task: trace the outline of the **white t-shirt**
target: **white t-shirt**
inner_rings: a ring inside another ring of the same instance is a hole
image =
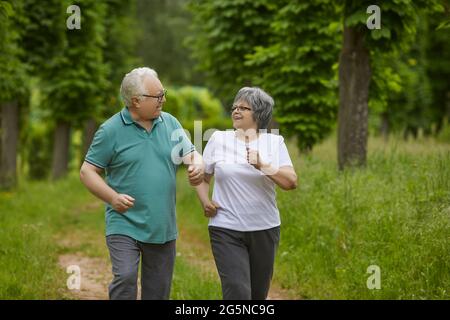
[[[280,217],[276,202],[275,183],[265,175],[247,162],[246,143],[236,137],[235,131],[229,130],[227,131],[216,131],[209,140],[203,153],[203,158],[206,166],[204,171],[209,174],[214,174],[215,179],[212,199],[220,206],[215,217],[210,218],[209,225],[240,231],[253,231],[269,229],[280,225]],[[258,151],[263,163],[270,163],[273,168],[278,168],[284,166],[293,166],[282,136],[262,132],[257,139],[249,142],[249,148]]]

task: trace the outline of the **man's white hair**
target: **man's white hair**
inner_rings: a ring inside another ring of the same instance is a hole
[[[146,93],[145,91],[144,82],[145,78],[150,77],[158,78],[156,71],[150,68],[146,67],[139,67],[141,68],[136,68],[126,74],[122,81],[120,89],[120,93],[123,100],[126,106],[131,106],[131,101],[132,97],[138,96]]]

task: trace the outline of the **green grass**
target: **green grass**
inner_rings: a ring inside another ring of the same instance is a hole
[[[85,191],[79,188],[74,188],[74,178],[52,184],[41,182],[24,182],[17,191],[9,193],[0,193],[0,299],[50,299],[67,298],[61,289],[66,282],[67,276],[62,269],[58,268],[57,262],[58,242],[54,236],[63,226],[74,209],[89,198]]]
[[[308,155],[300,155],[291,148],[291,155],[300,180],[298,190],[286,192],[278,190],[277,200],[282,219],[281,239],[275,266],[275,279],[281,286],[295,291],[298,296],[308,299],[450,299],[450,145],[438,143],[432,140],[405,141],[393,139],[387,144],[379,139],[370,139],[367,168],[338,172],[336,162],[336,140],[330,138]],[[194,195],[183,176],[179,183],[184,184],[178,191],[179,215],[180,227],[192,228],[204,239],[208,238],[206,224],[199,205],[193,199]],[[367,282],[370,275],[366,269],[372,265],[379,266],[381,273],[381,289],[368,290]]]
[[[79,181],[75,173],[66,179],[55,183],[43,182],[23,182],[16,192],[0,192],[0,299],[72,299],[65,287],[68,275],[58,264],[58,256],[67,253],[80,253],[85,256],[109,259],[108,253],[104,239],[104,215],[103,208],[93,196],[89,194]],[[207,274],[203,274],[181,257],[177,257],[171,294],[171,299],[217,299],[221,298],[220,287],[216,279]],[[71,240],[70,245],[60,243],[62,239]]]
[[[277,198],[282,220],[281,239],[275,266],[275,280],[283,287],[295,291],[297,295],[307,299],[449,299],[450,277],[450,145],[438,143],[432,140],[404,141],[393,138],[388,145],[377,139],[370,139],[367,168],[340,172],[336,170],[336,141],[330,138],[307,155],[301,155],[289,148],[299,177],[299,186],[297,190],[286,192],[279,190]],[[81,252],[86,255],[107,258],[107,248],[102,239],[104,231],[104,215],[102,206],[91,206],[95,201],[79,182],[77,175],[56,183],[40,182],[23,182],[18,190],[12,193],[0,193],[0,299],[52,299],[69,298],[64,289],[68,275],[57,264],[58,255],[67,251]],[[221,295],[217,278],[203,273],[182,256],[177,256],[171,299],[219,299]],[[177,202],[178,228],[187,230],[203,241],[208,242],[207,223],[193,190],[187,182],[185,170],[180,170],[177,179]],[[381,271],[381,290],[369,290],[366,285],[369,275],[366,269],[371,265],[378,265]],[[71,248],[61,246],[58,239],[74,231],[80,235],[81,241]]]
[[[450,165],[450,147],[423,141],[406,144],[395,142],[385,146],[381,141],[371,139],[367,169],[336,172],[333,152],[336,141],[329,141],[310,155],[301,157],[295,164],[299,177],[299,188],[293,192],[278,192],[278,202],[282,217],[282,235],[276,270],[277,278],[283,286],[296,289],[302,297],[314,299],[450,299]],[[369,290],[365,284],[369,276],[366,269],[371,265],[378,265],[381,271],[381,290]]]
[[[198,300],[222,299],[222,295],[220,286],[216,278],[207,273],[202,273],[198,271],[198,269],[191,265],[182,257],[178,256],[176,260],[173,281],[171,291],[171,299],[178,300],[189,300],[193,299]]]

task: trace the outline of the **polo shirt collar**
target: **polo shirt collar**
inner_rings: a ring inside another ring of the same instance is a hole
[[[134,120],[133,120],[129,111],[127,107],[124,107],[120,112],[122,120],[125,123],[123,124],[129,125],[134,123]]]
[[[153,120],[153,125],[155,125],[155,124],[163,121],[162,118],[161,114],[159,117]]]
[[[132,118],[130,113],[128,109],[128,107],[124,107],[121,111],[120,113],[122,120],[125,123],[123,124],[129,125],[135,123],[135,122]],[[153,120],[153,125],[157,123],[162,122],[162,117],[161,114],[158,118]]]

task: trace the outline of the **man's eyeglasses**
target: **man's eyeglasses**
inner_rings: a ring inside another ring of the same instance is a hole
[[[232,113],[236,110],[240,112],[249,111],[253,110],[252,109],[247,107],[241,106],[233,106],[230,110],[231,114]]]
[[[158,99],[158,103],[162,102],[163,99],[166,95],[167,97],[167,91],[168,90],[164,89],[162,94],[161,94],[157,96],[149,95],[145,94],[141,94],[140,96],[149,97]]]

